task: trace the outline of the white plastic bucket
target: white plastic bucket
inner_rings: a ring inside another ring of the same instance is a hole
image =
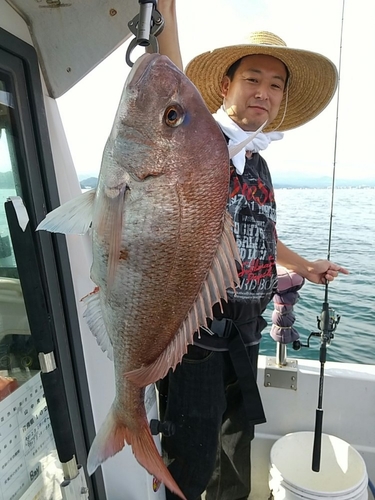
[[[334,436],[323,434],[321,451],[320,472],[315,472],[311,469],[314,432],[298,432],[286,435],[274,443],[270,453],[270,475],[269,484],[274,500],[315,500],[319,499],[352,500],[368,500],[368,476],[364,460],[354,448],[344,441]]]

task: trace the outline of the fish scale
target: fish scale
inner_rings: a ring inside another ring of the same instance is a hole
[[[90,474],[108,458],[121,450],[126,443],[130,444],[137,460],[146,470],[183,499],[184,495],[170,474],[157,449],[150,431],[144,404],[145,387],[163,377],[180,362],[199,326],[207,326],[207,318],[212,318],[212,305],[227,297],[226,290],[238,286],[237,263],[240,259],[232,231],[232,220],[226,210],[229,184],[229,156],[225,139],[193,84],[168,58],[155,54],[145,54],[136,62],[126,82],[110,135],[104,150],[97,189],[68,202],[49,214],[37,229],[66,233],[82,233],[90,229],[92,240],[93,260],[90,277],[97,287],[82,299],[86,306],[84,316],[99,345],[114,361],[116,393],[114,401],[91,446],[87,467]]]

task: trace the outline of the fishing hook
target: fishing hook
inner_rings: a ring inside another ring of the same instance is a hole
[[[131,68],[134,64],[131,60],[130,56],[134,49],[138,46],[146,47],[151,46],[153,52],[156,53],[159,51],[159,46],[156,37],[163,31],[164,25],[164,19],[161,14],[156,8],[156,0],[139,0],[140,6],[140,11],[128,24],[129,29],[135,36],[129,45],[126,54],[126,62]]]

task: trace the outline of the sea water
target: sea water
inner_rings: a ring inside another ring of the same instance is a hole
[[[330,260],[345,267],[350,271],[349,275],[340,275],[328,288],[328,303],[341,317],[327,354],[327,360],[371,364],[375,363],[375,288],[375,188],[344,188],[334,190]],[[331,189],[275,189],[277,208],[277,229],[280,240],[302,256],[310,260],[327,258],[332,193]],[[299,293],[300,297],[294,308],[296,319],[294,325],[300,334],[301,340],[305,345],[310,332],[319,332],[317,325],[317,317],[321,314],[325,287],[306,281]],[[320,337],[311,337],[310,347],[295,351],[288,345],[288,356],[299,358],[319,359]],[[264,331],[261,347],[262,354],[275,356],[275,343],[269,334],[273,307],[271,302],[265,315],[269,325]]]
[[[328,351],[327,360],[374,364],[375,358],[375,327],[374,323],[375,309],[375,189],[369,188],[345,188],[334,190],[331,249],[330,254],[331,260],[348,268],[350,272],[349,276],[342,275],[329,285],[328,303],[341,318]],[[277,208],[277,227],[279,238],[292,249],[309,260],[327,257],[332,193],[330,189],[275,189]],[[300,334],[301,341],[305,344],[310,333],[317,330],[317,317],[321,313],[325,286],[306,283],[299,292],[300,298],[294,309],[296,316],[295,326]],[[311,337],[310,347],[295,351],[288,345],[288,356],[299,358],[319,359],[320,337]],[[266,312],[265,317],[269,324],[264,331],[261,346],[261,353],[274,357],[276,348],[275,343],[269,334],[273,307],[271,302]],[[8,196],[15,195],[13,190],[0,189],[0,233],[5,236],[8,232],[4,211],[4,203]]]

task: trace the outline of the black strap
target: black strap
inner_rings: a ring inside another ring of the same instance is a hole
[[[228,348],[233,365],[238,378],[243,397],[244,404],[246,413],[250,422],[254,425],[258,424],[265,423],[266,419],[261,398],[250,360],[247,351],[246,347],[239,333],[233,324],[232,334],[229,339]]]

